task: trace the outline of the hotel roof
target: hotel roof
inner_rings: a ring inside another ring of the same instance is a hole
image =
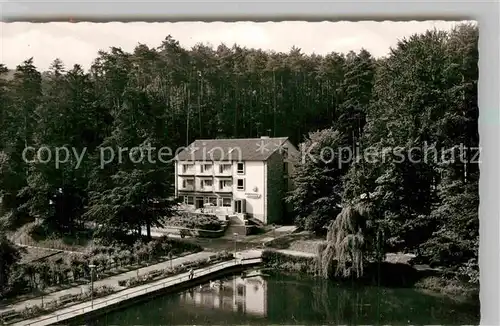
[[[261,138],[227,139],[213,139],[197,140],[192,143],[177,155],[175,159],[179,161],[266,161],[274,152],[282,150],[283,146],[289,137],[279,137],[277,138],[263,137]]]

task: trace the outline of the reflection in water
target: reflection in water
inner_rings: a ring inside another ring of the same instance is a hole
[[[231,279],[221,280],[196,287],[179,294],[181,304],[187,304],[209,308],[215,308],[231,312],[236,312],[240,314],[250,314],[265,317],[267,314],[267,307],[266,292],[267,294],[266,282],[262,277],[258,276],[243,277],[239,276]]]
[[[479,320],[478,304],[459,304],[445,297],[433,296],[411,289],[393,289],[380,287],[342,286],[330,281],[281,275],[244,277],[238,276],[211,282],[177,294],[167,294],[141,304],[137,304],[128,308],[110,313],[89,323],[97,325],[182,325],[207,324],[230,325],[242,324],[249,325],[286,324],[367,324],[428,325],[445,324],[449,325],[478,324]]]

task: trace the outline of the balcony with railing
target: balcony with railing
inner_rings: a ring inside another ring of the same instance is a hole
[[[178,173],[180,175],[194,175],[196,170],[194,164],[182,164],[179,166]]]
[[[179,190],[182,191],[194,191],[195,187],[195,183],[193,178],[187,179],[189,178],[180,178],[179,186]]]
[[[212,178],[198,178],[197,177],[198,181],[196,185],[196,189],[201,192],[213,192],[214,190],[214,183]]]
[[[213,175],[214,169],[214,165],[211,163],[199,163],[201,164],[197,164],[197,175],[204,175],[209,176]]]
[[[232,164],[230,163],[218,163],[215,170],[215,174],[221,176],[231,176],[232,174]]]
[[[229,193],[233,191],[233,186],[232,179],[218,179],[216,180],[217,186],[217,191],[220,192],[225,192]]]

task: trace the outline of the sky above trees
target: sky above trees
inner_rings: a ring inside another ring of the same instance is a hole
[[[386,21],[382,22],[369,21],[357,22],[318,22],[291,21],[275,23],[271,22],[263,23],[245,22],[227,23],[223,22],[207,23],[202,22],[150,23],[141,22],[133,23],[36,23],[0,23],[0,62],[12,70],[26,58],[33,57],[35,66],[42,70],[47,70],[54,59],[59,57],[69,68],[78,62],[85,70],[89,67],[99,50],[108,50],[110,46],[120,47],[126,51],[132,51],[139,42],[151,46],[156,46],[169,34],[179,41],[181,46],[189,48],[200,42],[216,46],[222,43],[230,46],[236,43],[241,46],[288,52],[293,45],[300,48],[303,53],[327,54],[333,51],[344,53],[365,48],[375,57],[385,56],[391,47],[396,46],[398,40],[429,29],[448,30],[458,23],[449,21],[397,22]]]

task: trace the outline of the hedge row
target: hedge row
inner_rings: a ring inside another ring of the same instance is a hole
[[[262,254],[262,259],[264,266],[284,272],[300,273],[304,274],[313,275],[317,275],[318,269],[317,259],[313,257],[294,256],[286,254],[271,250],[264,250]]]
[[[182,227],[190,229],[197,229],[213,231],[217,231],[223,229],[224,222],[220,220],[214,215],[203,214],[199,214],[187,212],[182,212],[165,220],[165,224],[169,226]]]

